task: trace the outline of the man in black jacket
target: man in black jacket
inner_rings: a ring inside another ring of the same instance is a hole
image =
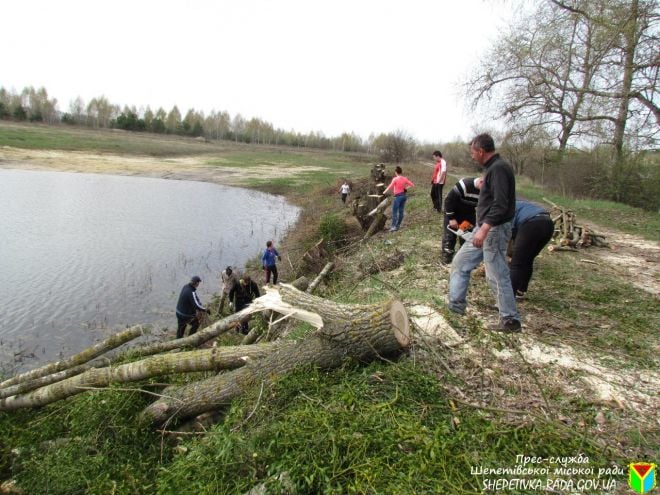
[[[444,204],[445,213],[444,217],[442,239],[442,263],[449,265],[452,261],[455,251],[456,240],[458,236],[450,231],[448,227],[453,230],[457,230],[460,224],[466,221],[473,226],[476,224],[476,208],[479,196],[479,190],[482,179],[470,177],[461,179],[457,182],[447,195]],[[459,237],[460,245],[463,245],[464,240]]]
[[[487,134],[480,134],[473,139],[470,146],[471,157],[484,168],[484,177],[476,210],[477,223],[471,242],[466,242],[456,255],[452,263],[449,285],[448,308],[456,313],[464,314],[467,304],[466,298],[471,272],[483,260],[486,270],[486,277],[491,290],[496,297],[500,319],[499,323],[488,327],[492,330],[510,332],[519,332],[521,327],[520,316],[517,310],[506,257],[506,252],[512,229],[512,222],[515,212],[515,179],[512,167],[496,153],[493,138]]]
[[[237,282],[234,285],[230,291],[229,298],[232,303],[234,308],[234,312],[238,312],[247,306],[256,298],[260,296],[260,292],[256,283],[250,279],[252,278],[246,275]],[[248,333],[249,329],[247,320],[241,322],[240,332],[244,334]]]
[[[189,335],[194,334],[199,327],[200,322],[196,315],[199,310],[210,314],[210,310],[204,307],[201,303],[196,293],[196,290],[201,282],[201,278],[197,276],[193,276],[190,282],[183,287],[180,294],[176,309],[177,320],[178,322],[176,339],[183,338],[187,324],[191,324]]]

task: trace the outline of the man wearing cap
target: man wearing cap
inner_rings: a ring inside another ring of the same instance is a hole
[[[229,294],[232,288],[238,281],[238,277],[233,271],[231,266],[227,266],[225,270],[221,274],[222,289],[222,293],[219,306],[219,314],[223,313],[225,301],[229,298]]]
[[[196,293],[198,287],[202,280],[199,276],[193,276],[190,282],[183,287],[180,294],[176,309],[176,313],[178,322],[176,339],[182,338],[184,334],[187,325],[190,324],[191,326],[189,335],[195,334],[201,322],[197,317],[197,311],[203,311],[210,315],[210,310],[204,307],[201,303]]]

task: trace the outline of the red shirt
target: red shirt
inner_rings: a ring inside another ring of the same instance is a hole
[[[394,195],[396,195],[405,192],[406,186],[414,187],[414,184],[408,179],[404,176],[400,175],[394,177],[391,182],[384,192],[386,192],[391,189],[392,189]]]

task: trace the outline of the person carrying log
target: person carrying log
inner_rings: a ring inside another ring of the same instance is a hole
[[[202,281],[199,276],[193,276],[190,282],[182,288],[176,308],[177,323],[178,321],[176,339],[183,338],[187,324],[191,325],[189,335],[195,334],[200,325],[200,320],[197,313],[200,311],[210,314],[210,310],[204,307],[201,303],[197,295],[196,291]]]
[[[234,312],[237,313],[249,305],[256,298],[260,297],[260,292],[257,284],[253,281],[249,275],[245,275],[235,283],[230,292],[229,297],[234,309]],[[247,320],[241,322],[239,330],[242,334],[247,335],[249,331],[249,326]]]
[[[482,178],[467,177],[459,180],[450,191],[446,197],[444,204],[445,213],[443,221],[443,229],[441,249],[441,259],[442,263],[448,265],[452,262],[455,251],[456,240],[459,238],[460,247],[465,241],[454,233],[461,226],[465,226],[464,222],[468,222],[473,227],[476,223],[476,210]]]
[[[528,201],[517,200],[512,233],[512,254],[510,269],[512,287],[517,300],[523,300],[532,276],[534,259],[551,239],[554,232],[554,224],[548,211]]]

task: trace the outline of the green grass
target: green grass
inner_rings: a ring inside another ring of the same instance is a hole
[[[110,153],[161,156],[175,156],[203,154],[223,149],[221,146],[198,142],[193,139],[175,136],[159,135],[143,133],[132,133],[121,131],[105,129],[96,130],[84,128],[69,127],[64,125],[56,126],[18,124],[0,121],[0,146],[7,146],[25,149],[46,150],[83,151],[101,153]],[[225,143],[224,146],[233,146]]]
[[[605,200],[577,199],[549,193],[538,186],[532,184],[527,180],[523,179],[518,181],[517,188],[517,196],[538,202],[550,209],[551,205],[543,200],[545,198],[564,208],[573,210],[576,214],[578,220],[585,219],[609,229],[614,229],[655,241],[660,241],[660,212],[650,212],[623,204]]]
[[[349,364],[342,370],[326,373],[311,369],[292,374],[281,380],[259,401],[257,397],[246,398],[234,406],[225,424],[216,428],[202,441],[189,443],[185,454],[178,456],[159,478],[159,493],[245,493],[258,484],[265,483],[270,493],[481,493],[482,477],[471,474],[471,467],[514,467],[516,455],[523,452],[539,456],[565,455],[569,452],[584,452],[594,465],[606,465],[613,460],[594,447],[585,436],[569,434],[561,425],[546,422],[511,424],[499,414],[462,406],[449,400],[436,379],[415,367],[411,360],[405,359],[397,365],[374,363],[365,368]],[[231,430],[240,427],[240,436]],[[244,419],[254,410],[249,420]]]
[[[170,451],[161,452],[159,435],[149,426],[139,423],[138,414],[149,402],[135,392],[109,390],[79,395],[74,398],[51,405],[39,411],[24,411],[0,413],[0,429],[3,439],[0,450],[0,480],[14,479],[25,493],[75,494],[140,493],[152,493],[154,480],[158,470],[158,464],[170,458]]]
[[[653,329],[660,327],[660,314],[657,310],[657,297],[614,277],[608,269],[590,265],[587,270],[580,261],[581,253],[569,253],[549,254],[545,253],[537,265],[526,305],[546,309],[561,328],[561,338],[570,340],[580,346],[607,354],[613,354],[636,366],[650,369],[654,368],[657,355],[658,338]]]

